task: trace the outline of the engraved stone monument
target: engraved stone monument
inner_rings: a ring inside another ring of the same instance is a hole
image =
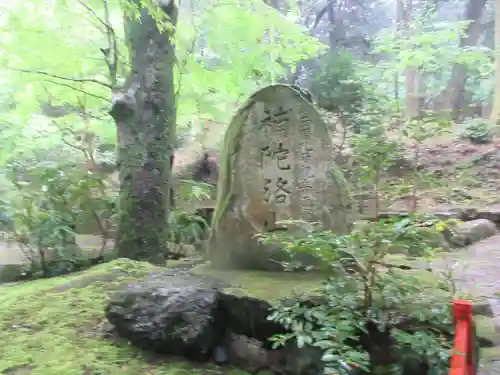
[[[279,266],[278,260],[282,260],[283,251],[261,244],[253,237],[257,233],[282,229],[276,221],[289,220],[300,220],[319,223],[338,234],[346,234],[350,228],[350,205],[346,183],[342,174],[335,164],[331,138],[326,125],[312,104],[300,89],[286,85],[273,85],[265,88],[252,95],[231,121],[226,133],[220,159],[220,168],[216,203],[209,246],[209,259],[215,267],[271,270]]]

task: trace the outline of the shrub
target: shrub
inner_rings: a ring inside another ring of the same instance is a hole
[[[363,335],[370,326],[378,328],[378,332],[388,332],[392,341],[390,351],[400,353],[398,362],[390,364],[400,369],[411,356],[430,365],[432,374],[442,373],[448,367],[450,340],[443,340],[443,331],[433,328],[425,329],[412,333],[399,328],[395,322],[402,318],[405,322],[419,322],[427,327],[448,327],[451,331],[451,312],[449,308],[451,297],[451,288],[444,280],[437,282],[433,274],[428,276],[437,292],[428,293],[430,285],[425,286],[411,265],[405,264],[395,264],[393,253],[407,254],[412,252],[418,242],[422,252],[430,256],[440,249],[426,244],[425,238],[432,236],[443,230],[446,224],[432,217],[422,217],[415,214],[403,220],[382,220],[370,222],[355,228],[350,235],[336,236],[330,232],[311,227],[307,233],[292,235],[286,232],[261,235],[262,242],[277,241],[293,256],[304,252],[316,256],[326,276],[325,284],[314,293],[320,303],[283,303],[275,307],[269,318],[290,329],[291,333],[274,337],[275,348],[291,340],[295,340],[298,346],[313,345],[323,350],[323,360],[326,364],[325,373],[351,374],[354,368],[371,372],[378,371],[372,365],[377,362],[361,343]]]
[[[16,188],[15,194],[7,201],[2,202],[1,207],[4,216],[3,221],[8,223],[4,234],[10,239],[16,241],[20,249],[31,262],[31,273],[35,276],[41,272],[42,276],[54,276],[74,271],[88,265],[88,260],[76,243],[76,235],[75,231],[78,215],[84,211],[92,211],[97,218],[102,212],[110,209],[112,198],[103,193],[105,186],[102,175],[62,164],[54,164],[41,162],[30,166],[14,164],[9,164],[11,181]]]
[[[484,144],[492,142],[494,135],[494,125],[488,120],[480,118],[473,118],[475,119],[470,119],[464,123],[464,126],[459,135],[461,138],[470,140],[472,143],[479,144]]]
[[[177,259],[185,255],[184,245],[198,245],[206,236],[209,225],[205,218],[195,212],[195,208],[199,207],[201,202],[211,197],[212,186],[205,183],[200,183],[188,180],[182,180],[180,185],[176,191],[178,207],[174,207],[171,212],[168,226],[167,239],[172,245],[176,245],[174,250],[171,247],[168,257]]]

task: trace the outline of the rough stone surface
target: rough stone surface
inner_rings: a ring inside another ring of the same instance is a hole
[[[287,332],[279,325],[266,320],[271,306],[268,302],[251,297],[234,295],[222,288],[226,284],[209,277],[194,276],[187,271],[178,269],[163,273],[156,272],[119,293],[110,301],[106,309],[106,318],[115,326],[118,333],[136,345],[145,349],[203,359],[213,354],[213,349],[222,344],[228,332],[253,338],[264,343],[264,347],[269,348],[268,338],[275,334]]]
[[[238,335],[230,333],[228,339],[228,358],[230,363],[250,372],[256,373],[260,371],[268,370],[273,365],[271,364],[272,358],[272,352],[263,348],[262,343],[255,339],[242,335]]]
[[[9,282],[19,281],[29,268],[28,266],[21,264],[9,264],[5,265],[0,265],[0,283]]]
[[[257,233],[282,229],[277,222],[291,219],[319,223],[339,234],[348,233],[350,226],[350,205],[345,179],[335,163],[331,139],[326,125],[312,104],[303,97],[301,92],[288,85],[277,85],[264,88],[253,95],[232,120],[227,130],[222,151],[216,205],[209,248],[211,263],[217,267],[276,270],[280,264],[275,261],[283,260],[283,254],[274,247],[260,244],[253,236]]]
[[[475,301],[472,307],[472,311],[474,316],[485,316],[491,318],[495,317],[491,302],[485,299],[483,300]]]
[[[498,226],[500,225],[500,205],[494,205],[490,207],[484,207],[464,206],[454,207],[446,210],[447,215],[451,217],[456,218],[463,221],[470,221],[480,219],[484,219],[489,220],[493,222]]]
[[[227,291],[221,291],[219,296],[220,300],[220,306],[227,325],[233,333],[257,339],[263,343],[264,347],[269,348],[271,347],[269,340],[270,335],[287,333],[282,326],[267,319],[271,306],[269,302],[248,296],[240,296]]]
[[[462,247],[470,245],[487,238],[492,236],[498,233],[498,230],[494,222],[486,219],[477,219],[475,220],[469,221],[458,224],[451,234],[448,239],[451,244],[458,247]]]
[[[283,357],[281,360],[282,366],[284,373],[289,374],[314,375],[323,374],[324,364],[321,359],[323,354],[322,350],[316,347],[310,345],[306,345],[302,348],[298,348],[296,343],[294,340],[290,340],[284,348],[281,353]]]
[[[218,315],[218,285],[215,280],[192,276],[177,270],[178,273],[170,275],[158,273],[152,274],[118,294],[110,301],[106,309],[106,316],[110,323],[114,325],[118,333],[129,340],[135,345],[142,348],[172,354],[182,355],[197,360],[206,359],[212,355],[212,349],[223,332],[220,328],[221,319]]]

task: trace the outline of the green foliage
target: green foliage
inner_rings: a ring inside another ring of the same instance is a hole
[[[212,372],[223,372],[227,375],[251,375],[241,370],[215,366],[211,364],[197,364],[178,358],[170,358],[166,361],[151,361],[151,355],[125,342],[114,342],[103,337],[106,331],[103,311],[112,295],[154,272],[163,272],[164,268],[155,267],[147,262],[135,262],[125,259],[118,259],[72,275],[11,285],[4,284],[0,285],[0,303],[2,310],[0,317],[0,327],[4,329],[0,346],[0,373],[21,370],[31,375],[82,375],[85,371],[96,374],[123,375],[200,375]],[[7,329],[13,326],[27,325],[27,321],[31,327],[36,327],[36,333],[29,329]]]
[[[382,92],[378,91],[361,73],[366,68],[366,64],[361,62],[344,49],[326,54],[321,60],[321,68],[311,80],[311,91],[315,97],[319,107],[335,113],[339,118],[341,125],[357,133],[372,127],[376,124],[382,125],[386,119],[383,115],[387,101]]]
[[[470,140],[473,143],[478,144],[482,144],[491,143],[493,139],[495,132],[495,128],[494,124],[490,121],[485,119],[479,118],[468,119],[463,125],[463,128],[459,134],[461,138]]]
[[[208,228],[208,225],[205,219],[194,213],[190,213],[178,210],[176,210],[172,213],[172,217],[169,224],[170,242],[177,244],[194,244],[199,242],[205,235]]]
[[[394,328],[396,316],[404,316],[407,321],[423,322],[427,325],[444,326],[450,323],[449,301],[451,293],[428,292],[420,279],[410,272],[414,267],[394,263],[389,256],[395,252],[411,254],[417,243],[421,252],[431,255],[438,250],[426,241],[429,236],[433,236],[442,230],[444,224],[435,218],[413,215],[406,219],[373,221],[360,226],[349,235],[341,236],[313,228],[301,235],[280,234],[276,233],[263,235],[264,242],[271,241],[281,243],[284,249],[292,255],[307,253],[319,258],[321,266],[330,276],[316,293],[321,299],[321,303],[311,305],[300,301],[292,305],[285,303],[276,307],[269,318],[286,326],[292,333],[274,337],[275,346],[283,345],[286,341],[294,339],[299,347],[312,345],[324,350],[323,360],[326,364],[325,374],[333,373],[350,374],[354,367],[369,371],[370,363],[367,351],[359,346],[359,341],[369,324],[375,324],[381,332],[386,332],[388,326],[391,337],[395,340],[395,347],[386,349],[402,353],[401,362],[392,364],[401,367],[408,356],[416,356],[430,364],[434,374],[439,374],[448,366],[450,342],[443,343],[440,333],[431,329],[413,334]],[[432,287],[449,288],[444,282],[436,283]],[[437,277],[429,274],[429,278]]]
[[[357,223],[350,234],[341,236],[308,223],[286,223],[302,229],[261,234],[261,241],[280,244],[293,260],[285,265],[295,269],[297,255],[304,253],[317,259],[317,265],[327,274],[323,287],[316,291],[319,303],[299,301],[291,305],[285,302],[276,307],[269,319],[285,325],[292,333],[274,337],[276,347],[294,339],[298,346],[311,345],[322,349],[326,373],[350,374],[356,369],[372,372],[381,371],[376,367],[377,359],[369,356],[368,348],[360,343],[372,338],[374,325],[379,333],[388,333],[393,341],[384,350],[399,354],[390,365],[396,373],[409,361],[424,361],[430,365],[432,374],[441,374],[448,367],[450,341],[444,340],[439,329],[418,330],[418,332],[406,332],[398,327],[397,322],[402,320],[410,325],[410,329],[422,322],[428,327],[451,327],[449,301],[454,292],[453,286],[430,271],[411,264],[412,257],[431,258],[441,251],[442,234],[452,224],[432,216],[414,212],[403,218],[379,219],[381,201],[408,189],[413,197],[417,197],[417,188],[422,186],[423,177],[418,169],[419,148],[424,140],[448,128],[449,122],[442,122],[429,115],[403,123],[401,127],[402,140],[388,137],[385,128],[377,121],[362,132],[350,137],[355,177],[361,191],[373,193],[377,206],[375,220]],[[412,161],[410,180],[402,184],[388,184],[384,178],[390,167],[404,159],[404,145],[410,141],[414,144],[416,152]],[[412,211],[416,211],[416,200]]]
[[[1,147],[0,162],[20,150],[57,145],[61,141],[49,118],[33,115],[40,112],[40,104],[47,102],[54,106],[67,106],[74,109],[65,119],[72,128],[81,128],[83,119],[79,117],[77,108],[85,107],[92,130],[102,139],[112,143],[116,142],[116,130],[108,113],[111,101],[111,87],[123,84],[128,72],[128,51],[124,42],[123,21],[123,2],[115,0],[105,2],[87,0],[76,2],[62,1],[46,4],[42,1],[33,1],[28,8],[14,2],[5,6],[5,15],[0,22],[0,78],[3,87],[13,88],[7,99],[15,104],[10,111],[0,111],[0,121],[8,124],[2,132],[2,138],[9,147]],[[218,121],[217,126],[223,127],[222,122],[228,120],[236,104],[246,99],[248,93],[268,84],[285,72],[285,66],[315,55],[325,48],[320,42],[306,34],[301,26],[294,24],[293,15],[288,18],[258,0],[247,1],[240,3],[212,1],[193,1],[183,7],[176,35],[178,111],[178,134],[189,133],[195,137],[200,134],[206,121]],[[103,52],[115,46],[119,57],[116,72],[111,72]],[[142,1],[143,5],[160,18],[152,1]],[[138,9],[127,9],[128,15],[138,15]]]
[[[338,51],[326,55],[322,58],[320,70],[315,75],[311,83],[311,91],[317,98],[318,105],[323,108],[336,113],[355,113],[361,110],[363,103],[363,84],[356,76],[354,60],[354,56],[345,51]]]
[[[56,165],[41,162],[28,167],[14,163],[9,164],[9,174],[16,189],[15,194],[7,201],[2,202],[2,211],[8,223],[5,234],[9,238],[17,242],[21,250],[30,261],[35,270],[40,266],[43,276],[52,276],[73,271],[86,262],[75,242],[75,229],[79,214],[91,211],[98,217],[113,208],[113,198],[103,193],[104,184],[102,175],[97,174],[62,164]]]
[[[212,186],[207,184],[183,180],[178,191],[178,199],[177,206],[172,209],[168,225],[167,241],[178,246],[175,250],[171,249],[169,256],[175,258],[185,255],[183,245],[197,245],[206,238],[210,224],[201,216],[196,212],[191,212],[189,208],[197,207],[203,201],[211,198],[212,190]]]
[[[406,69],[411,68],[418,69],[425,78],[425,85],[422,90],[424,97],[430,100],[439,96],[445,88],[451,76],[452,69],[455,64],[460,64],[466,69],[468,80],[467,89],[475,95],[480,91],[479,99],[488,97],[491,87],[492,51],[485,47],[481,46],[474,47],[470,46],[460,47],[458,42],[468,25],[469,21],[441,21],[435,12],[420,15],[414,19],[409,31],[388,29],[377,35],[374,41],[374,56],[382,60],[367,70],[365,74],[371,82],[376,81],[379,87],[386,92],[394,92],[395,76],[397,80],[397,87],[396,100],[401,106],[404,90],[404,74]]]

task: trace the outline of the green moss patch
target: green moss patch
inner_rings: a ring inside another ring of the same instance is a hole
[[[473,318],[476,325],[477,333],[478,336],[486,339],[496,344],[500,344],[499,337],[500,339],[500,332],[498,327],[494,319],[482,316],[477,316]]]
[[[56,374],[75,375],[103,374],[110,375],[181,375],[214,373],[218,374],[247,375],[242,371],[212,366],[200,367],[179,359],[152,356],[134,348],[125,342],[105,338],[107,324],[104,314],[104,308],[109,297],[118,290],[159,268],[148,263],[119,259],[99,265],[82,272],[56,278],[0,285],[0,330],[2,337],[0,344],[0,373],[19,375],[52,375]],[[223,271],[211,269],[206,264],[195,268],[194,273],[214,276],[231,284],[231,291],[269,300],[306,293],[314,293],[324,279],[324,275],[317,273],[282,273],[239,271]],[[498,334],[493,319],[477,316],[476,321],[479,335],[497,343]]]
[[[196,274],[211,276],[224,281],[231,285],[228,289],[232,292],[239,295],[247,295],[270,301],[297,295],[314,293],[315,289],[319,288],[327,276],[319,272],[277,272],[234,270],[220,270],[211,268],[209,264],[205,264],[196,267],[191,271]],[[451,293],[444,290],[445,286],[442,277],[433,272],[426,270],[427,264],[422,260],[412,260],[402,255],[391,255],[387,257],[386,262],[391,265],[408,266],[414,267],[414,269],[408,270],[403,270],[395,269],[395,272],[414,277],[419,284],[422,285],[426,294],[430,291],[434,294],[441,296]]]
[[[123,342],[114,342],[103,337],[106,321],[104,315],[105,304],[109,297],[119,289],[158,268],[148,263],[119,259],[108,263],[99,265],[80,273],[67,276],[6,285],[0,286],[0,331],[2,335],[0,342],[0,373],[15,375],[53,375],[57,374],[74,375],[104,374],[109,375],[140,375],[153,374],[160,375],[203,374],[207,372],[241,374],[241,371],[225,370],[216,367],[210,368],[200,368],[179,359],[153,358]]]
[[[239,295],[246,295],[265,300],[270,301],[307,293],[313,293],[321,284],[325,280],[325,276],[319,273],[307,272],[275,272],[255,271],[233,270],[217,270],[212,268],[208,265],[201,265],[192,270],[194,274],[211,276],[226,282],[232,286],[227,289],[233,293]]]
[[[480,358],[481,362],[483,362],[500,361],[500,347],[493,347],[489,348],[482,348],[480,352]]]

